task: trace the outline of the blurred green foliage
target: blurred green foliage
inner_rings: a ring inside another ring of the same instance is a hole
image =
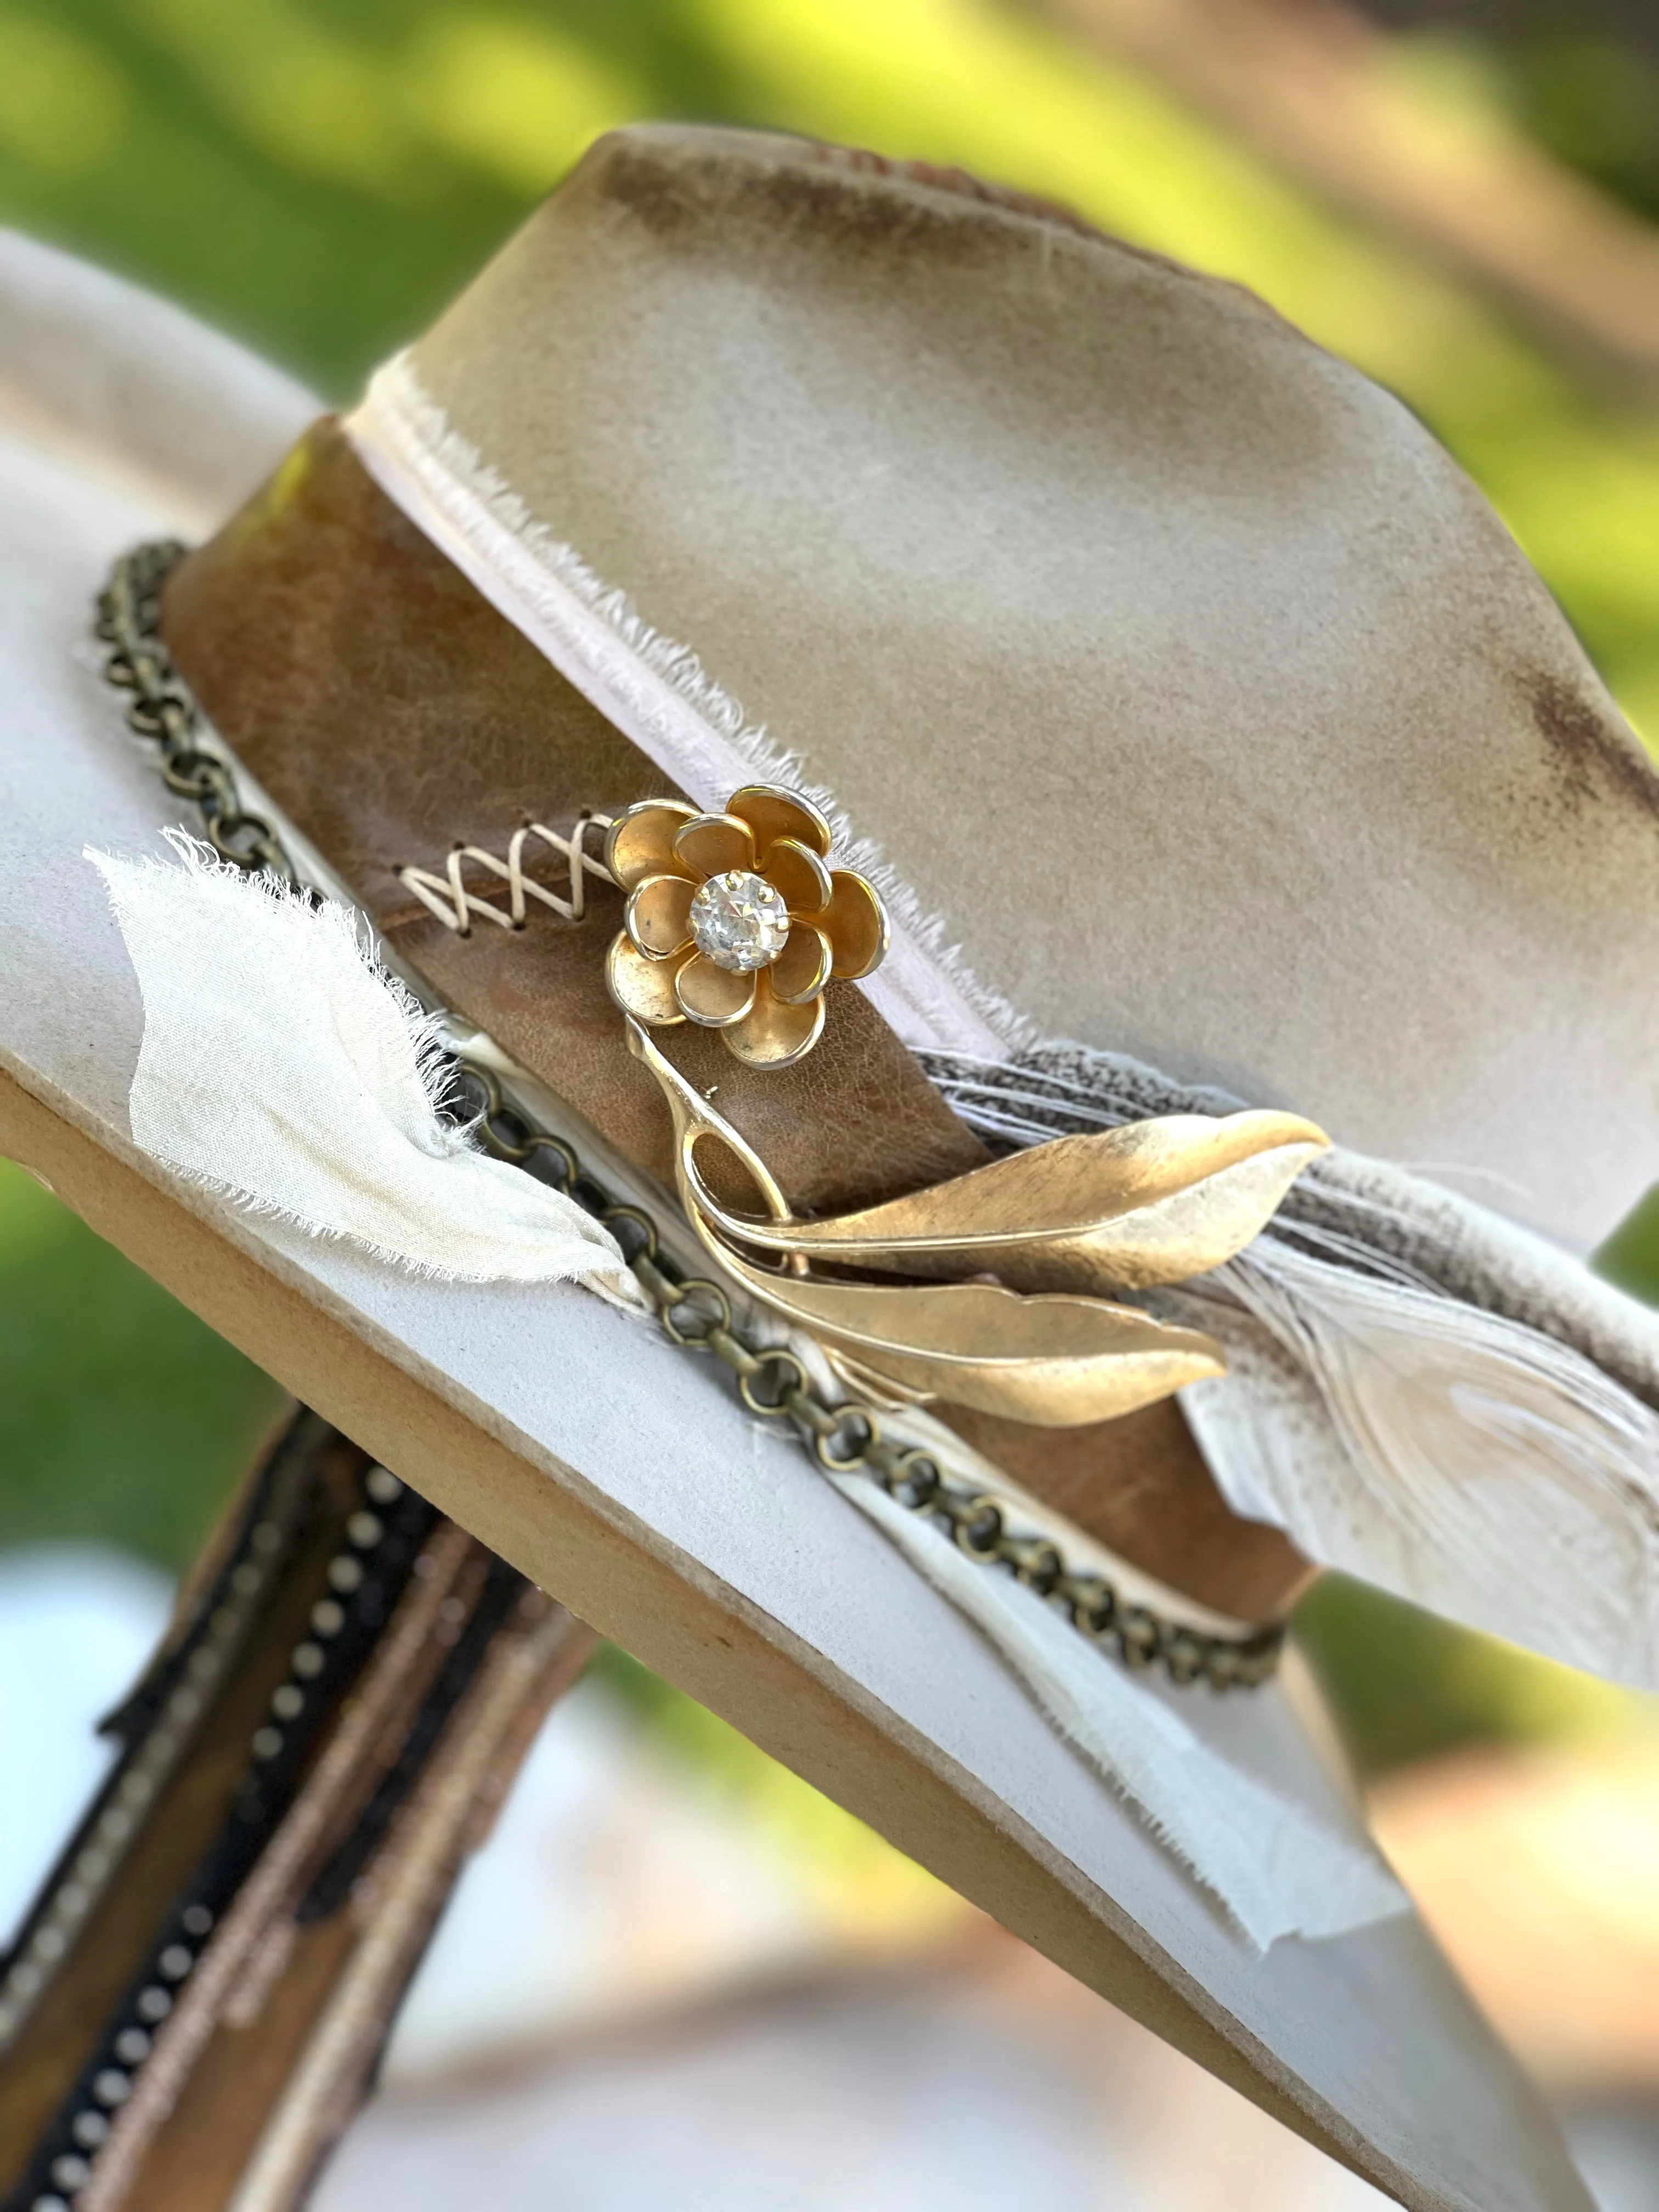
[[[1297,1611],[1297,1638],[1328,1697],[1346,1746],[1362,1773],[1373,1774],[1475,1741],[1517,1744],[1607,1736],[1652,1724],[1653,1702],[1459,1626],[1344,1576],[1322,1576]]]
[[[1651,220],[1659,220],[1659,56],[1633,50],[1628,41],[1592,28],[1582,34],[1568,31],[1527,43],[1514,67],[1514,111],[1522,125],[1567,161]]]
[[[0,1545],[49,1538],[108,1541],[175,1568],[182,1566],[206,1535],[225,1491],[285,1402],[276,1386],[103,1241],[20,1169],[0,1160]]]
[[[1316,205],[1146,83],[991,0],[0,0],[0,217],[89,254],[196,307],[339,397],[435,311],[600,129],[652,114],[767,124],[966,167],[1073,204],[1105,227],[1249,284],[1302,326],[1386,382],[1433,426],[1486,489],[1552,585],[1638,726],[1659,734],[1659,414],[1596,388],[1468,290]],[[275,1403],[273,1387],[14,1170],[0,1170],[0,1538],[94,1533],[178,1565]],[[1469,1735],[1533,1734],[1589,1723],[1580,1685],[1370,1594],[1331,1581],[1305,1612],[1305,1632],[1367,1763],[1387,1763]],[[1446,100],[1517,101],[1567,154],[1593,167],[1622,131],[1633,146],[1646,129],[1627,70],[1589,58],[1558,81],[1467,40],[1415,48]],[[1612,1259],[1635,1288],[1659,1283],[1659,1212],[1624,1231]],[[1640,201],[1640,159],[1629,154],[1615,181]]]
[[[1479,88],[1480,97],[1557,158],[1639,214],[1659,220],[1659,15],[1645,0],[1361,0],[1387,27],[1410,33],[1402,43],[1440,71],[1454,70]]]

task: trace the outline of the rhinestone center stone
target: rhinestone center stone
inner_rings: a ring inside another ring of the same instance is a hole
[[[771,964],[783,951],[791,928],[788,910],[783,897],[765,878],[749,871],[732,870],[708,878],[694,895],[690,909],[690,926],[697,950],[722,969],[749,973]]]

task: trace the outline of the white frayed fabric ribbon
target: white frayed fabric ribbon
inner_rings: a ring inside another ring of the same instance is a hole
[[[1054,1608],[1010,1577],[964,1557],[950,1536],[895,1500],[866,1476],[832,1476],[841,1492],[880,1528],[916,1570],[975,1625],[1011,1666],[1058,1732],[1117,1793],[1129,1800],[1166,1849],[1216,1899],[1253,1949],[1261,1954],[1286,1935],[1316,1939],[1337,1936],[1410,1910],[1410,1899],[1363,1833],[1346,1834],[1210,1747],[1156,1687],[1087,1645]],[[1181,1698],[1208,1694],[1195,1689],[1173,1693]]]
[[[101,873],[143,995],[145,1029],[130,1095],[131,1133],[141,1150],[192,1182],[321,1237],[343,1238],[426,1277],[459,1281],[575,1282],[628,1309],[647,1310],[613,1237],[569,1198],[481,1152],[467,1131],[442,1119],[436,1106],[445,1076],[437,1030],[404,986],[380,964],[361,917],[338,902],[318,902],[221,861],[201,842],[176,830],[165,834],[177,864],[86,851]]]

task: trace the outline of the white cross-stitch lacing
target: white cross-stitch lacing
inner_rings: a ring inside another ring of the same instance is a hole
[[[525,927],[529,898],[538,901],[567,921],[580,921],[586,912],[586,883],[589,874],[611,885],[615,882],[603,861],[587,854],[585,842],[590,827],[604,834],[613,817],[596,811],[580,814],[568,839],[538,821],[525,824],[512,835],[505,860],[478,846],[459,842],[452,848],[442,875],[410,865],[397,869],[398,879],[447,928],[463,938],[471,934],[472,916],[487,919],[505,929],[517,930]],[[537,839],[565,862],[569,876],[568,897],[527,876],[523,863],[526,845]],[[466,887],[462,872],[471,862],[508,885],[506,910]]]

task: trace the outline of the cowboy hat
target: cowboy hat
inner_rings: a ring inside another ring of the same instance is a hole
[[[1170,2039],[1410,2204],[1582,2204],[1558,2139],[1370,1852],[1290,1680],[1258,1680],[1307,1556],[1339,1562],[1613,1672],[1650,1664],[1635,1471],[1650,1470],[1653,1345],[1641,1318],[1532,1231],[1586,1243],[1640,1188],[1652,1104],[1636,1075],[1655,830],[1640,758],[1541,587],[1472,490],[1403,410],[1248,299],[1003,193],[792,141],[656,129],[613,136],[347,421],[307,430],[264,488],[191,559],[153,544],[229,507],[227,452],[268,466],[308,410],[261,370],[101,279],[15,247],[20,382],[8,634],[29,774],[7,816],[4,1142],[116,1242],[465,1527]],[[142,538],[106,596],[103,648],[228,866],[143,858],[179,817],[88,653],[84,609],[102,565]],[[562,1176],[495,1177],[413,1099],[430,1048],[471,1068],[485,1152],[564,1164]],[[1389,1164],[1428,1155],[1497,1181],[1501,1212]],[[153,380],[131,416],[99,404],[140,361]],[[1537,1526],[1546,1492],[1576,1560]],[[105,362],[91,392],[55,366]]]

